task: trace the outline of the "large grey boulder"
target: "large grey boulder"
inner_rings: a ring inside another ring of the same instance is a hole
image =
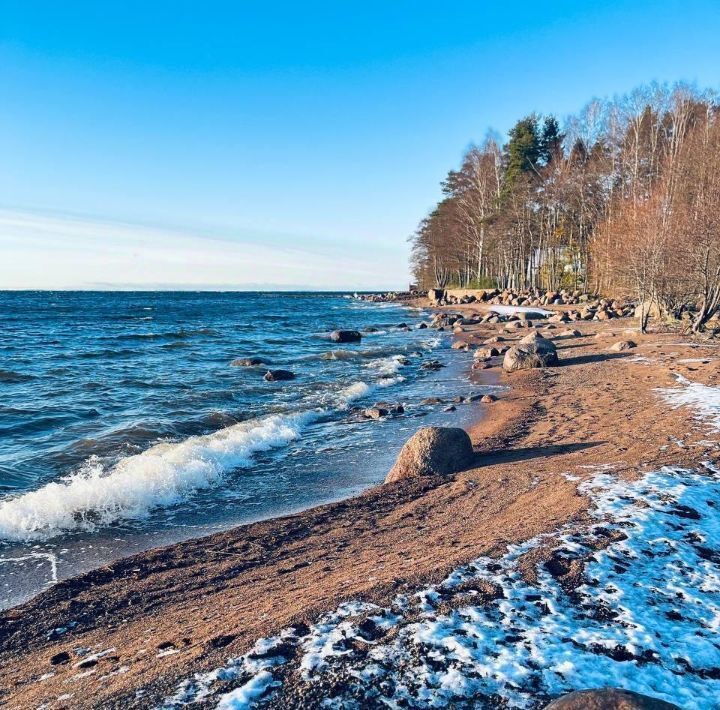
[[[385,484],[405,479],[429,475],[449,475],[465,469],[472,463],[473,457],[472,443],[467,433],[462,428],[446,427],[424,427],[419,430],[405,443],[393,467],[386,478]]]
[[[513,372],[518,370],[540,368],[557,365],[558,359],[556,347],[553,342],[541,336],[536,330],[520,340],[519,344],[509,349],[505,354],[502,368],[507,372]]]
[[[330,339],[334,342],[343,343],[360,342],[362,338],[361,332],[354,330],[335,330],[330,335]]]
[[[545,710],[681,710],[678,706],[655,698],[622,689],[612,688],[599,688],[601,689],[576,691],[563,696],[555,700],[546,706]]]

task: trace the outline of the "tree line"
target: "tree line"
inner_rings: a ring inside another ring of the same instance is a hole
[[[526,115],[512,127],[504,144],[493,134],[464,153],[459,169],[450,170],[442,183],[442,198],[411,235],[412,270],[419,287],[488,287],[555,290],[563,288],[582,289],[615,297],[632,297],[643,305],[643,312],[678,318],[689,312],[694,330],[701,330],[720,307],[720,102],[715,94],[680,82],[672,86],[651,84],[610,100],[592,100],[577,115],[569,117],[562,127],[555,116]]]

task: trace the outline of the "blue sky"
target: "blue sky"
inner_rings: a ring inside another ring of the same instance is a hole
[[[532,111],[569,115],[593,97],[622,93],[643,82],[686,79],[716,89],[720,84],[720,7],[717,0],[513,3],[396,1],[335,2],[135,2],[0,0],[0,288],[137,287],[255,287],[376,288],[403,287],[407,281],[407,237],[439,194],[439,182],[471,141],[480,141],[489,127],[505,132],[516,119]]]

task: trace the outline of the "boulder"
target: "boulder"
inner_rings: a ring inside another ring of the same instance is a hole
[[[575,329],[569,329],[560,332],[557,337],[564,338],[572,338],[581,337],[582,333]]]
[[[399,403],[394,403],[385,401],[381,401],[374,404],[374,408],[379,408],[382,410],[387,410],[388,413],[393,414],[402,414],[405,410],[403,405]]]
[[[378,406],[368,408],[363,411],[363,416],[368,419],[373,419],[377,420],[387,416],[389,414],[389,410]]]
[[[556,349],[552,341],[546,338],[538,331],[532,331],[518,341],[520,346],[531,345],[535,345],[543,351],[555,351]]]
[[[445,298],[445,290],[438,288],[436,289],[430,289],[428,293],[428,297],[432,304],[440,304],[444,302]]]
[[[287,370],[278,369],[274,370],[269,370],[265,373],[264,378],[265,380],[270,382],[279,381],[285,381],[294,379],[295,377],[294,373]]]
[[[637,347],[637,345],[634,341],[630,340],[624,340],[616,342],[612,345],[610,349],[614,352],[619,352],[628,350]]]
[[[360,342],[362,338],[361,332],[354,330],[335,330],[330,335],[330,339],[334,342],[343,343]]]
[[[652,697],[621,689],[611,688],[603,688],[599,689],[575,691],[561,697],[548,704],[545,710],[681,710],[678,706]]]
[[[241,367],[253,367],[262,365],[267,363],[262,358],[256,357],[248,357],[246,358],[239,358],[234,360],[230,362],[230,366]]]
[[[469,349],[469,345],[467,342],[460,340],[456,340],[452,343],[451,348],[457,350],[467,350]]]
[[[511,348],[504,354],[503,369],[507,372],[512,372],[518,370],[540,368],[557,365],[558,361],[556,347],[552,342],[535,331],[520,341],[518,345]]]
[[[498,398],[494,395],[490,394],[486,394],[481,397],[480,402],[483,403],[492,403],[496,401],[497,399]]]
[[[498,356],[501,352],[495,347],[488,347],[486,348],[481,348],[476,350],[474,354],[474,359],[487,359]]]
[[[661,315],[659,307],[654,301],[649,302],[641,302],[634,307],[633,313],[635,318],[639,318],[642,316],[648,316],[654,318],[659,318]]]
[[[417,431],[404,445],[395,464],[384,481],[388,483],[428,475],[449,475],[465,469],[472,463],[473,457],[472,443],[467,433],[462,428],[442,427],[424,427]]]
[[[422,369],[431,370],[438,370],[444,367],[442,363],[437,360],[429,360],[431,361],[424,362],[421,366]]]

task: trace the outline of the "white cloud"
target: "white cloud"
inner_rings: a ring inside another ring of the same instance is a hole
[[[0,210],[0,289],[183,288],[309,288],[324,289],[399,288],[405,283],[407,270],[404,251],[390,249],[379,254],[377,247],[366,249],[361,245],[319,240],[256,234],[251,236],[235,237],[73,216],[9,210]]]

